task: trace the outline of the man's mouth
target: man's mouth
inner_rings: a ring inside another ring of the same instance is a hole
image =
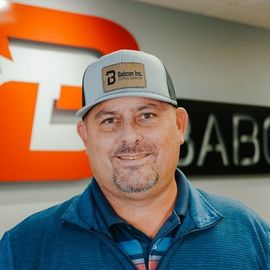
[[[135,154],[131,155],[118,155],[117,158],[121,160],[136,160],[144,158],[148,156],[150,154]]]

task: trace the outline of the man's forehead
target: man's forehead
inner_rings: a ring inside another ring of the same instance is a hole
[[[159,110],[166,110],[166,108],[171,107],[173,107],[171,105],[165,102],[149,98],[139,97],[117,97],[119,98],[115,98],[108,100],[104,101],[98,104],[93,108],[90,110],[89,114],[93,115],[94,116],[100,112],[100,111],[115,112],[125,110],[129,111],[140,110],[150,108],[155,108]]]

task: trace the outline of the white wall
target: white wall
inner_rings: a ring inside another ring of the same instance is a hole
[[[164,61],[173,79],[178,97],[193,99],[247,104],[269,106],[270,94],[269,88],[270,84],[269,70],[270,66],[270,31],[241,25],[201,16],[184,13],[125,0],[46,0],[42,1],[28,0],[18,0],[14,2],[41,6],[84,14],[95,15],[107,18],[119,23],[133,34],[142,50],[155,54]],[[66,199],[73,195],[81,192],[88,183],[88,179],[72,182],[40,183],[0,183],[0,236],[4,231],[13,226],[23,218],[34,212]],[[260,176],[244,176],[238,177],[195,177],[191,179],[194,184],[206,190],[236,198],[244,202],[263,216],[266,220],[270,221],[270,214],[268,210],[270,203],[270,175]]]

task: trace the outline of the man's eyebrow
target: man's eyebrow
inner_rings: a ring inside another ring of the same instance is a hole
[[[150,109],[154,109],[161,110],[161,108],[160,104],[153,103],[149,103],[147,104],[146,104],[142,106],[141,105],[138,109],[139,111],[141,110]]]
[[[103,110],[103,109],[101,110],[95,114],[94,119],[97,119],[102,117],[106,115],[115,115],[118,113],[115,111]]]

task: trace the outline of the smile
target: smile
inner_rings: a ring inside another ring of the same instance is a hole
[[[148,154],[139,154],[135,155],[128,155],[118,156],[117,158],[121,159],[122,160],[136,160],[144,158],[148,156]]]

